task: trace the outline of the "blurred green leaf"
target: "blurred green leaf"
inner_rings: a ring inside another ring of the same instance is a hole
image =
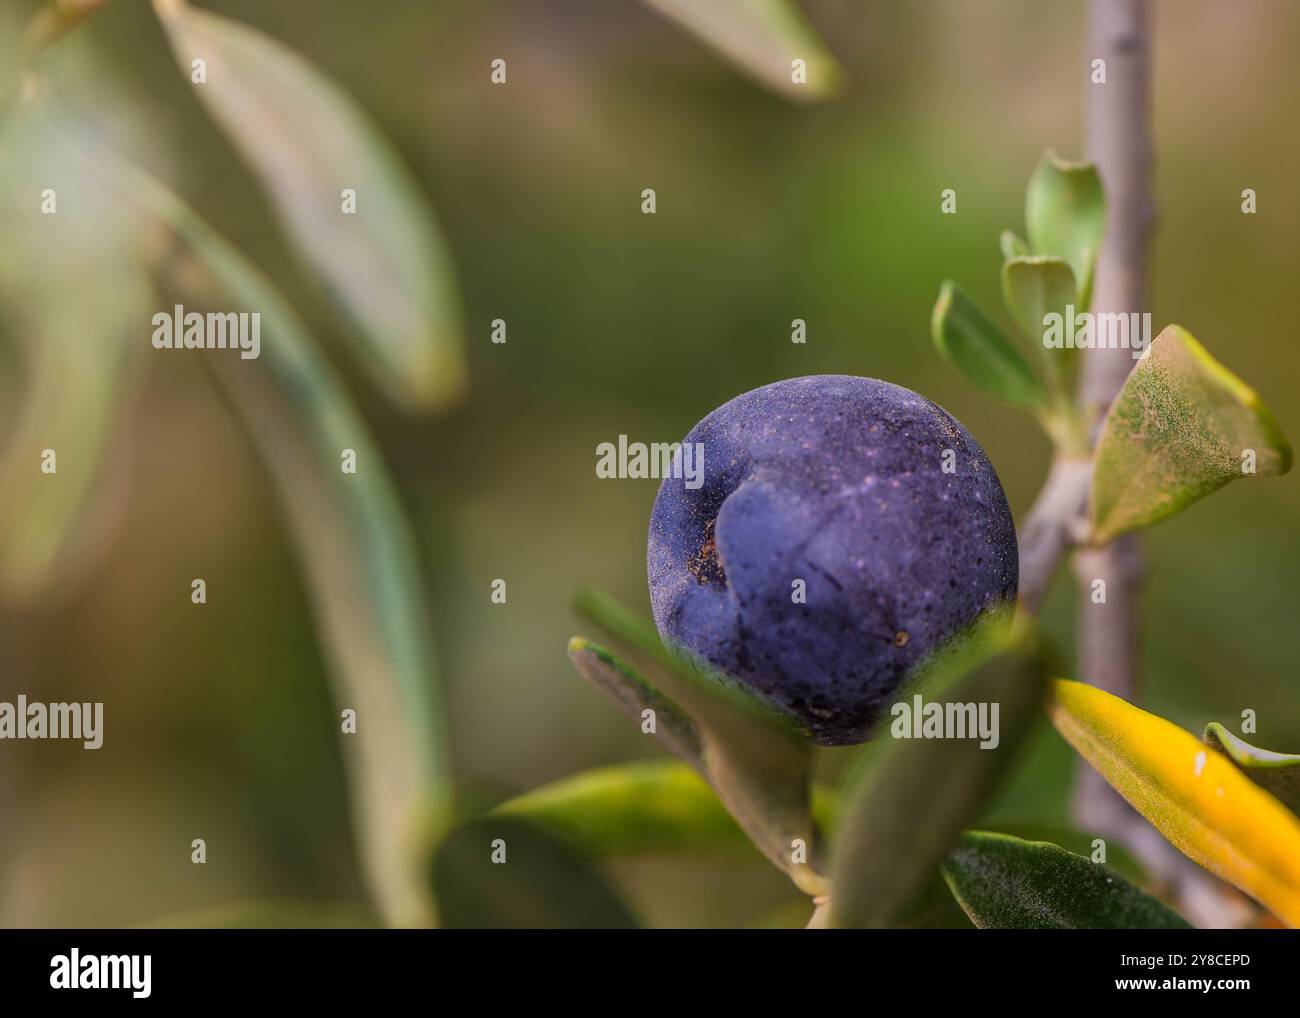
[[[1076,312],[1085,311],[1090,304],[1094,269],[1105,229],[1105,195],[1099,175],[1093,164],[1063,160],[1050,151],[1043,156],[1032,175],[1027,189],[1025,217],[1029,240],[1036,254],[1061,257],[1071,265],[1077,285]]]
[[[1074,302],[1075,284],[1073,272],[1063,259],[1044,256],[1022,256],[1008,259],[1003,265],[1002,279],[1005,302],[1023,335],[1043,358],[1051,385],[1058,400],[1067,398],[1070,377],[1066,367],[1076,359],[1073,345],[1051,350],[1044,343],[1046,315],[1055,313],[1062,316],[1063,324],[1067,306]]]
[[[1047,392],[1018,349],[1009,342],[1002,333],[954,283],[945,280],[933,312],[931,327],[933,340],[940,353],[955,364],[976,386],[1015,405],[1032,409],[1043,409],[1048,403]]]
[[[0,457],[0,597],[19,604],[39,597],[58,578],[95,560],[109,521],[120,512],[125,493],[124,467],[113,460],[116,425],[140,378],[153,297],[141,252],[141,220],[119,207],[118,194],[97,178],[85,175],[63,137],[85,127],[63,109],[46,104],[5,125],[0,134],[0,286],[0,311],[20,338],[19,351],[25,375],[13,416],[4,420],[7,434]],[[55,473],[42,472],[45,449],[54,452]]]
[[[952,893],[974,924],[981,929],[1170,929],[1191,928],[1188,923],[1158,900],[1128,882],[1114,870],[1046,842],[1034,842],[992,832],[969,831],[963,833],[943,864],[943,873]]]
[[[820,842],[810,803],[812,745],[784,717],[751,696],[742,694],[735,683],[679,652],[665,648],[653,626],[605,595],[589,590],[578,596],[577,609],[662,665],[654,677],[691,721],[699,739],[698,767],[730,812],[764,855],[810,895],[822,893]],[[621,671],[634,677],[637,689],[648,683],[622,664]],[[804,846],[798,862],[794,855],[797,841]],[[591,645],[577,639],[570,646],[580,648]]]
[[[1084,683],[1058,679],[1054,681],[1047,711],[1060,734],[1141,814],[1182,853],[1261,902],[1292,927],[1300,923],[1300,821],[1275,798],[1246,778],[1223,754],[1210,750],[1188,732],[1113,695]]]
[[[1269,792],[1296,814],[1300,816],[1300,755],[1273,752],[1259,748],[1238,737],[1217,721],[1206,725],[1203,735],[1203,741],[1224,753],[1246,776]]]
[[[814,755],[811,744],[756,722],[753,716],[735,710],[721,701],[692,700],[688,706],[700,724],[705,746],[704,757],[707,778],[723,803],[762,853],[808,895],[825,893],[820,835],[812,814],[810,782]]]
[[[936,869],[919,896],[907,910],[898,917],[894,924],[898,929],[959,929],[970,930],[974,928],[970,919],[955,899],[940,871]]]
[[[1034,637],[1023,631],[1001,632],[996,625],[982,625],[938,656],[909,691],[909,697],[921,695],[926,703],[998,704],[998,746],[982,750],[978,739],[906,739],[893,737],[891,724],[883,721],[876,737],[882,745],[865,750],[876,757],[870,771],[851,780],[843,798],[833,851],[831,925],[839,927],[890,927],[899,925],[916,907],[959,833],[976,817],[1014,759],[1026,734],[1038,718],[1046,687],[1046,671]]]
[[[797,7],[788,0],[645,0],[649,5],[679,24],[734,63],[754,80],[771,90],[791,98],[808,100],[826,97],[839,89],[841,72]],[[795,83],[793,63],[797,59],[804,60],[806,83]]]
[[[1026,241],[1011,230],[1003,230],[1000,235],[999,240],[1000,249],[1004,259],[1027,256],[1032,253]]]
[[[393,147],[354,100],[294,52],[252,28],[172,0],[155,3],[182,68],[189,76],[192,59],[206,60],[207,82],[194,88],[266,188],[290,240],[365,343],[364,367],[402,404],[413,409],[440,408],[460,397],[465,385],[464,339],[452,266],[442,238],[419,185]],[[355,193],[355,214],[343,213],[344,189]]]
[[[898,929],[956,929],[971,930],[974,926],[953,895],[937,868],[910,906],[895,918],[891,927]],[[831,928],[832,909],[831,900],[827,898],[820,901],[811,920],[806,921],[806,928],[811,929]]]
[[[123,496],[122,463],[111,461],[112,439],[126,398],[136,387],[140,325],[149,321],[149,294],[144,276],[132,271],[133,263],[125,261],[101,273],[83,274],[76,299],[48,303],[26,324],[28,369],[22,414],[6,442],[0,468],[0,592],[6,600],[22,603],[38,598],[65,569],[83,566],[93,555],[97,534]],[[53,452],[58,471],[47,475],[42,469],[44,449]]]
[[[1096,445],[1091,511],[1094,542],[1103,543],[1119,534],[1160,521],[1242,475],[1252,458],[1257,475],[1283,475],[1291,466],[1292,450],[1272,415],[1253,390],[1211,357],[1204,347],[1180,326],[1172,325],[1163,330],[1137,364],[1108,412]]]
[[[440,845],[433,862],[432,875],[445,927],[467,929],[631,929],[640,923],[605,876],[569,844],[519,816],[490,815],[453,830]]]
[[[498,806],[493,813],[522,816],[575,845],[591,857],[667,853],[755,851],[753,846],[702,776],[689,765],[669,760],[646,760],[592,769],[524,793]],[[835,794],[824,788],[814,788],[813,811],[824,830],[834,826]]]
[[[168,262],[196,299],[225,301],[262,315],[261,357],[257,360],[217,356],[208,358],[266,466],[299,552],[321,637],[329,653],[337,706],[356,710],[358,730],[342,739],[367,875],[387,921],[403,925],[430,922],[426,868],[434,839],[445,824],[449,806],[445,737],[438,699],[429,612],[417,566],[415,545],[384,463],[343,385],[317,349],[297,315],[261,273],[177,197],[158,182],[128,167],[115,165],[108,168],[131,197],[170,228],[184,244],[184,254]],[[342,450],[356,451],[357,474],[341,472]]]

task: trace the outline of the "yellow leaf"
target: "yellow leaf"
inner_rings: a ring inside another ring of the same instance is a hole
[[[1055,679],[1047,711],[1060,733],[1120,794],[1184,854],[1260,901],[1291,927],[1300,926],[1300,821],[1272,796],[1243,776],[1230,760],[1176,725],[1142,710],[1113,695],[1083,683]]]

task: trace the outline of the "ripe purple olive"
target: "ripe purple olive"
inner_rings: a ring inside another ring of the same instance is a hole
[[[1018,557],[1014,525],[1000,481],[983,450],[965,428],[941,407],[908,389],[875,379],[830,374],[783,380],[748,392],[715,409],[692,429],[683,441],[703,450],[703,478],[665,477],[655,501],[649,529],[648,570],[653,616],[664,641],[734,678],[792,718],[823,746],[861,743],[905,679],[934,649],[985,614],[1011,605],[1017,595]]]

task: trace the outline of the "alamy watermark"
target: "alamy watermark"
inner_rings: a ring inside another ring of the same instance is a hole
[[[148,998],[151,993],[151,955],[114,955],[82,954],[78,948],[72,948],[68,954],[53,955],[50,962],[51,972],[49,981],[51,989],[113,989],[130,990],[133,997],[139,999]]]
[[[1131,349],[1135,360],[1140,358],[1151,343],[1151,313],[1109,313],[1076,312],[1073,305],[1067,305],[1064,313],[1052,312],[1045,315],[1043,320],[1044,332],[1043,337],[1044,347],[1051,349]]]
[[[172,312],[157,312],[152,319],[154,330],[151,343],[155,349],[238,349],[242,359],[256,359],[260,353],[260,312],[218,312],[212,313],[186,312],[182,305],[175,305]]]
[[[103,703],[53,703],[29,702],[25,694],[19,694],[16,703],[0,702],[0,739],[32,740],[81,740],[85,749],[99,749],[103,742]]]
[[[999,703],[925,702],[920,694],[915,694],[910,703],[906,701],[897,702],[891,707],[892,723],[889,731],[895,739],[980,740],[980,749],[996,749],[999,742]]]
[[[627,435],[619,434],[617,443],[603,442],[596,446],[596,474],[598,478],[664,479],[670,477],[683,480],[686,490],[698,490],[704,483],[704,443],[657,443],[629,442]]]

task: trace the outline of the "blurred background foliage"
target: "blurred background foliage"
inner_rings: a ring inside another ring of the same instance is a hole
[[[644,534],[656,482],[595,478],[595,445],[618,438],[674,441],[708,410],[743,390],[784,377],[830,371],[878,376],[923,392],[958,416],[989,451],[1017,515],[1026,511],[1048,464],[1047,442],[1026,418],[975,391],[934,355],[927,327],[940,280],[955,277],[983,307],[999,306],[998,231],[1020,228],[1023,185],[1043,148],[1080,155],[1083,4],[807,0],[804,9],[843,67],[843,94],[821,105],[795,105],[763,92],[669,22],[632,0],[531,3],[216,0],[208,6],[287,42],[356,97],[393,140],[437,210],[460,281],[470,356],[469,398],[438,420],[404,417],[347,358],[334,358],[371,423],[416,530],[449,710],[453,760],[466,803],[484,805],[590,766],[658,753],[574,673],[565,655],[572,591],[589,582],[645,606]],[[257,459],[197,359],[150,351],[109,469],[125,494],[100,547],[40,605],[0,616],[0,699],[104,700],[108,734],[94,755],[65,743],[0,747],[0,921],[7,925],[123,925],[265,898],[362,905],[330,687],[299,572]],[[1156,187],[1162,213],[1155,251],[1154,327],[1180,322],[1259,390],[1288,434],[1300,433],[1300,412],[1287,398],[1300,358],[1287,324],[1300,317],[1294,258],[1300,140],[1284,128],[1300,103],[1300,8],[1283,0],[1157,2],[1155,6]],[[1149,532],[1144,706],[1192,730],[1256,709],[1259,745],[1300,751],[1300,692],[1294,621],[1300,608],[1300,490],[1293,475],[1272,485],[1236,485]],[[295,265],[258,186],[189,89],[147,4],[117,2],[89,21],[49,62],[66,100],[91,115],[118,148],[171,182],[289,295],[333,353],[346,332]],[[676,856],[617,861],[612,868],[645,921],[666,925],[803,924],[808,904],[754,852],[738,861]],[[1045,724],[987,823],[1051,828],[1064,824],[1073,753]],[[0,423],[9,428],[24,378],[13,352],[21,321],[0,319]],[[1059,581],[1043,619],[1069,662],[1073,584]],[[95,292],[72,266],[48,302],[91,300]],[[957,189],[958,215],[939,215],[939,192]],[[208,605],[189,603],[191,578],[208,580]],[[36,6],[20,1],[2,16],[8,31]],[[509,84],[489,84],[489,63],[507,59]],[[189,863],[192,838],[208,840],[207,866]],[[657,189],[657,215],[639,213],[644,187]],[[1258,192],[1259,214],[1241,215],[1240,192]],[[508,321],[508,344],[489,342],[492,319]],[[808,321],[807,345],[789,342],[794,317]],[[495,577],[508,580],[508,604],[488,600]],[[833,780],[843,754],[826,754],[824,779]]]

